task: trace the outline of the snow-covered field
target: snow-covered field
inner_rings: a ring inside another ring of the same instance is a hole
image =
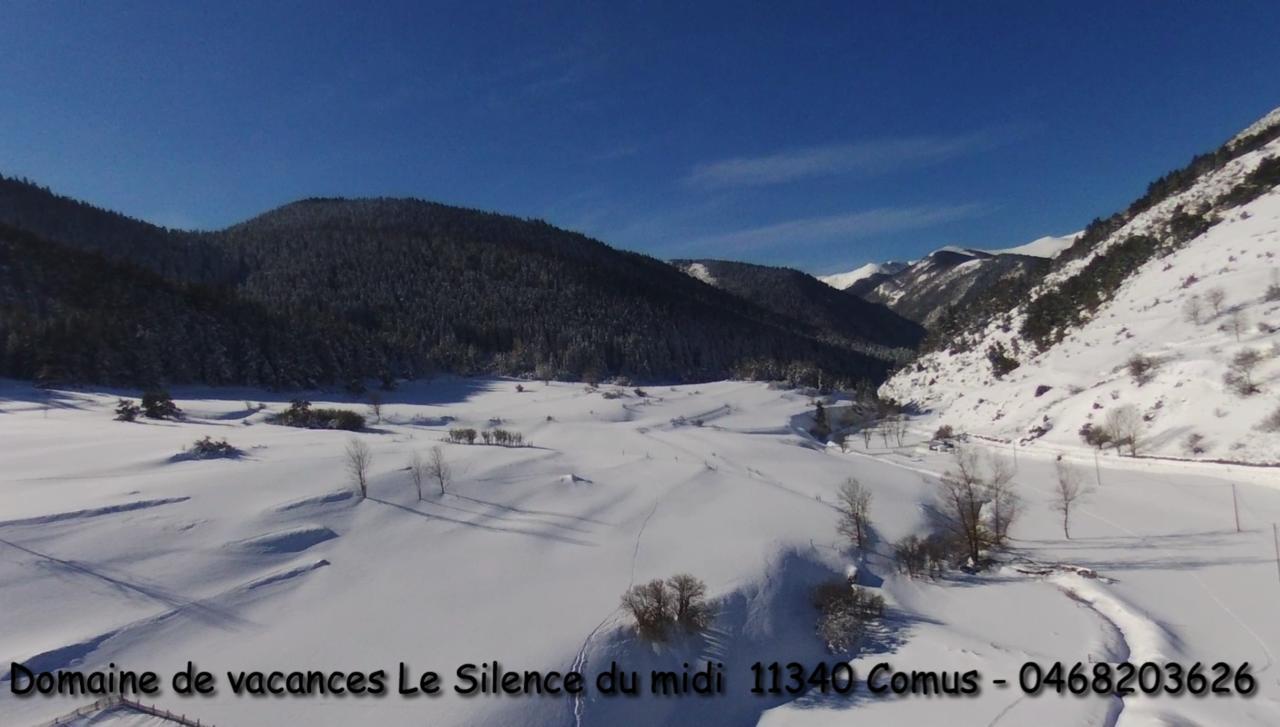
[[[887,557],[890,542],[924,529],[938,474],[950,456],[924,450],[917,435],[905,449],[821,447],[803,432],[809,397],[742,382],[649,388],[643,399],[629,389],[550,383],[452,379],[410,385],[387,395],[383,421],[360,435],[268,425],[263,417],[288,405],[278,395],[230,390],[175,390],[186,421],[113,422],[116,392],[39,391],[15,382],[0,390],[0,657],[44,669],[118,667],[172,673],[191,660],[207,671],[254,669],[390,670],[403,660],[415,671],[435,669],[452,685],[455,666],[497,660],[511,669],[604,669],[614,659],[627,669],[675,668],[704,659],[725,663],[725,695],[675,698],[456,697],[235,698],[222,678],[216,698],[156,697],[156,704],[215,725],[621,725],[1042,724],[1280,725],[1280,584],[1270,525],[1280,520],[1280,475],[1266,471],[1101,458],[1077,460],[1082,472],[1103,481],[1075,517],[1069,542],[1050,506],[1054,466],[1049,452],[1019,452],[1017,481],[1027,509],[1014,531],[1014,564],[1066,563],[1098,570],[1098,580],[1063,572],[1035,576],[1010,568],[919,582],[897,575]],[[889,612],[854,659],[861,674],[882,660],[900,669],[980,669],[985,680],[978,697],[760,697],[749,694],[751,663],[850,659],[826,653],[815,635],[810,589],[855,562],[836,533],[835,492],[852,475],[871,489],[876,544],[857,578],[885,595]],[[1249,662],[1259,685],[1254,697],[1022,697],[1015,686],[1024,661],[1116,661]],[[634,639],[617,605],[628,585],[682,572],[703,578],[720,604],[719,617],[708,634],[655,648]],[[456,473],[450,493],[418,501],[406,469],[412,455],[440,444]],[[92,699],[16,699],[0,684],[0,725],[29,725],[69,711]],[[523,449],[441,443],[450,426],[486,427],[497,418],[532,443]],[[355,436],[374,453],[369,498],[356,500],[344,469],[344,446]],[[226,439],[246,452],[239,460],[186,460],[173,457],[205,434]],[[81,724],[154,724],[138,715],[117,712]],[[1235,532],[1230,484],[1237,483],[1243,532]]]

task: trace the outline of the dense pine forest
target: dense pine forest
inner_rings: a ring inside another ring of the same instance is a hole
[[[859,319],[841,322],[802,314],[702,282],[657,259],[617,249],[542,222],[406,199],[315,199],[294,203],[221,231],[206,233],[167,230],[60,196],[22,180],[0,179],[0,375],[57,383],[144,385],[163,383],[241,384],[296,388],[422,377],[441,372],[520,375],[576,380],[624,376],[642,380],[689,381],[729,377],[835,383],[880,380],[920,334],[911,327],[899,328],[888,310],[858,302],[848,310]]]

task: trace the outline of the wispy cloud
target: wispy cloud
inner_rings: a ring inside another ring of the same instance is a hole
[[[814,177],[844,174],[878,174],[902,168],[933,163],[994,146],[999,139],[990,132],[978,132],[972,134],[948,137],[927,136],[895,138],[803,148],[757,157],[736,157],[700,164],[694,167],[684,179],[685,184],[702,189],[717,189],[771,185]]]
[[[973,203],[953,205],[930,205],[877,208],[844,214],[803,218],[696,239],[679,247],[707,252],[746,252],[785,247],[792,248],[837,240],[852,240],[878,234],[925,228],[947,222],[979,216],[990,210],[986,205]]]

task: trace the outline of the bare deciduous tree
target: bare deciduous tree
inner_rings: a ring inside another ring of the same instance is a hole
[[[654,641],[660,641],[664,639],[672,617],[671,594],[662,579],[655,579],[646,584],[633,586],[622,596],[622,607],[631,614],[636,623],[637,629],[642,637]]]
[[[367,497],[368,485],[368,475],[373,456],[369,447],[366,443],[358,439],[353,439],[348,442],[346,449],[346,464],[347,470],[358,490],[361,498]]]
[[[986,459],[974,447],[960,447],[955,452],[955,465],[942,476],[938,492],[939,510],[946,519],[956,544],[963,549],[963,555],[973,567],[980,565],[983,548],[1003,546],[1012,525],[1021,511],[1021,501],[1015,490],[1013,468],[1007,460],[994,458]]]
[[[383,400],[381,395],[378,391],[369,392],[368,399],[368,411],[370,419],[376,424],[381,423],[382,419],[382,410]]]
[[[667,585],[671,594],[674,620],[676,624],[690,631],[700,631],[710,625],[714,615],[713,610],[705,599],[707,588],[704,582],[690,574],[682,573],[667,579]]]
[[[1229,364],[1228,371],[1224,376],[1224,382],[1237,393],[1243,396],[1248,396],[1258,392],[1259,388],[1254,379],[1254,370],[1264,359],[1262,352],[1254,349],[1243,349],[1234,356]]]
[[[1065,539],[1071,538],[1069,530],[1071,512],[1076,503],[1087,495],[1088,490],[1078,472],[1060,458],[1056,463],[1057,483],[1053,508],[1062,514],[1062,525]]]
[[[1215,287],[1206,292],[1205,299],[1213,311],[1215,317],[1220,315],[1226,296],[1225,291],[1219,287]]]
[[[419,452],[415,451],[412,456],[409,468],[410,475],[416,490],[418,501],[424,500],[422,487],[424,480],[428,475],[427,470],[427,464]]]
[[[860,549],[866,547],[869,534],[870,524],[869,513],[872,496],[855,478],[849,478],[842,486],[838,496],[837,508],[841,514],[837,530]]]
[[[1107,413],[1105,428],[1118,452],[1124,447],[1128,447],[1130,456],[1136,457],[1139,449],[1139,441],[1142,434],[1144,423],[1142,417],[1137,408],[1132,405],[1123,405]]]
[[[974,567],[981,562],[981,551],[987,540],[982,516],[984,507],[988,501],[988,491],[980,472],[980,460],[978,451],[968,446],[955,450],[955,466],[944,473],[939,485],[939,501],[940,509],[964,543],[969,560]]]
[[[909,422],[907,416],[901,412],[889,417],[888,424],[898,447],[903,447],[905,437],[908,432],[908,426]]]
[[[1230,314],[1226,326],[1227,330],[1233,333],[1237,342],[1239,342],[1243,333],[1248,329],[1249,322],[1248,317],[1242,309],[1236,307]]]
[[[1203,305],[1200,297],[1196,295],[1191,295],[1183,305],[1183,312],[1187,321],[1199,326],[1203,321]]]
[[[990,472],[986,481],[990,506],[990,525],[992,544],[998,548],[1004,546],[1007,540],[1008,532],[1022,509],[1021,499],[1015,489],[1013,480],[1015,472],[1009,460],[992,458],[989,466]]]
[[[426,464],[426,470],[427,476],[436,481],[442,495],[447,494],[447,488],[452,478],[452,468],[445,458],[443,450],[439,445],[432,448],[430,457]]]

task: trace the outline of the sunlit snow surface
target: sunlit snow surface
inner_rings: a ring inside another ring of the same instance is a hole
[[[1103,724],[1115,716],[1191,724],[1279,724],[1280,593],[1269,523],[1280,520],[1279,477],[1218,467],[1100,461],[1103,484],[1075,518],[1069,543],[1050,508],[1051,456],[1022,452],[1017,465],[1027,513],[1014,532],[1018,557],[1094,568],[1108,581],[1001,571],[921,583],[896,576],[887,558],[891,541],[923,529],[936,474],[949,463],[912,442],[892,452],[877,438],[868,452],[820,447],[802,432],[809,397],[744,382],[649,388],[642,399],[629,388],[524,382],[452,379],[411,385],[386,395],[383,421],[359,436],[374,453],[369,500],[351,498],[342,460],[348,433],[288,429],[263,422],[287,397],[247,391],[175,390],[188,421],[126,423],[111,419],[118,392],[39,391],[20,383],[4,383],[0,395],[0,656],[44,669],[119,666],[171,674],[192,659],[201,669],[387,669],[393,680],[397,663],[443,672],[449,687],[457,664],[497,659],[511,669],[601,669],[616,659],[627,669],[675,668],[707,658],[727,665],[726,695],[709,698],[399,698],[235,698],[224,681],[214,699],[154,698],[157,705],[219,725],[483,724],[492,725],[730,724],[919,724]],[[890,611],[854,663],[862,670],[883,659],[900,668],[969,669],[1015,681],[1023,661],[1139,658],[1149,653],[1181,660],[1250,662],[1261,686],[1257,697],[1190,699],[1025,698],[986,684],[980,697],[966,699],[766,698],[749,695],[752,662],[831,659],[814,636],[809,589],[854,562],[835,533],[834,493],[852,475],[872,489],[877,544],[858,578],[885,594]],[[616,606],[628,585],[684,571],[699,575],[723,603],[710,633],[656,650],[634,639]],[[418,502],[405,468],[412,454],[440,445],[456,470],[451,492]],[[32,725],[92,700],[13,698],[5,682],[0,693],[0,724]],[[487,427],[494,418],[524,434],[530,448],[441,444],[449,426]],[[207,434],[246,450],[239,460],[171,460],[173,455]],[[1234,533],[1229,483],[1238,482],[1244,533]],[[358,402],[315,394],[316,402],[364,409]],[[1092,476],[1092,457],[1077,461]]]

